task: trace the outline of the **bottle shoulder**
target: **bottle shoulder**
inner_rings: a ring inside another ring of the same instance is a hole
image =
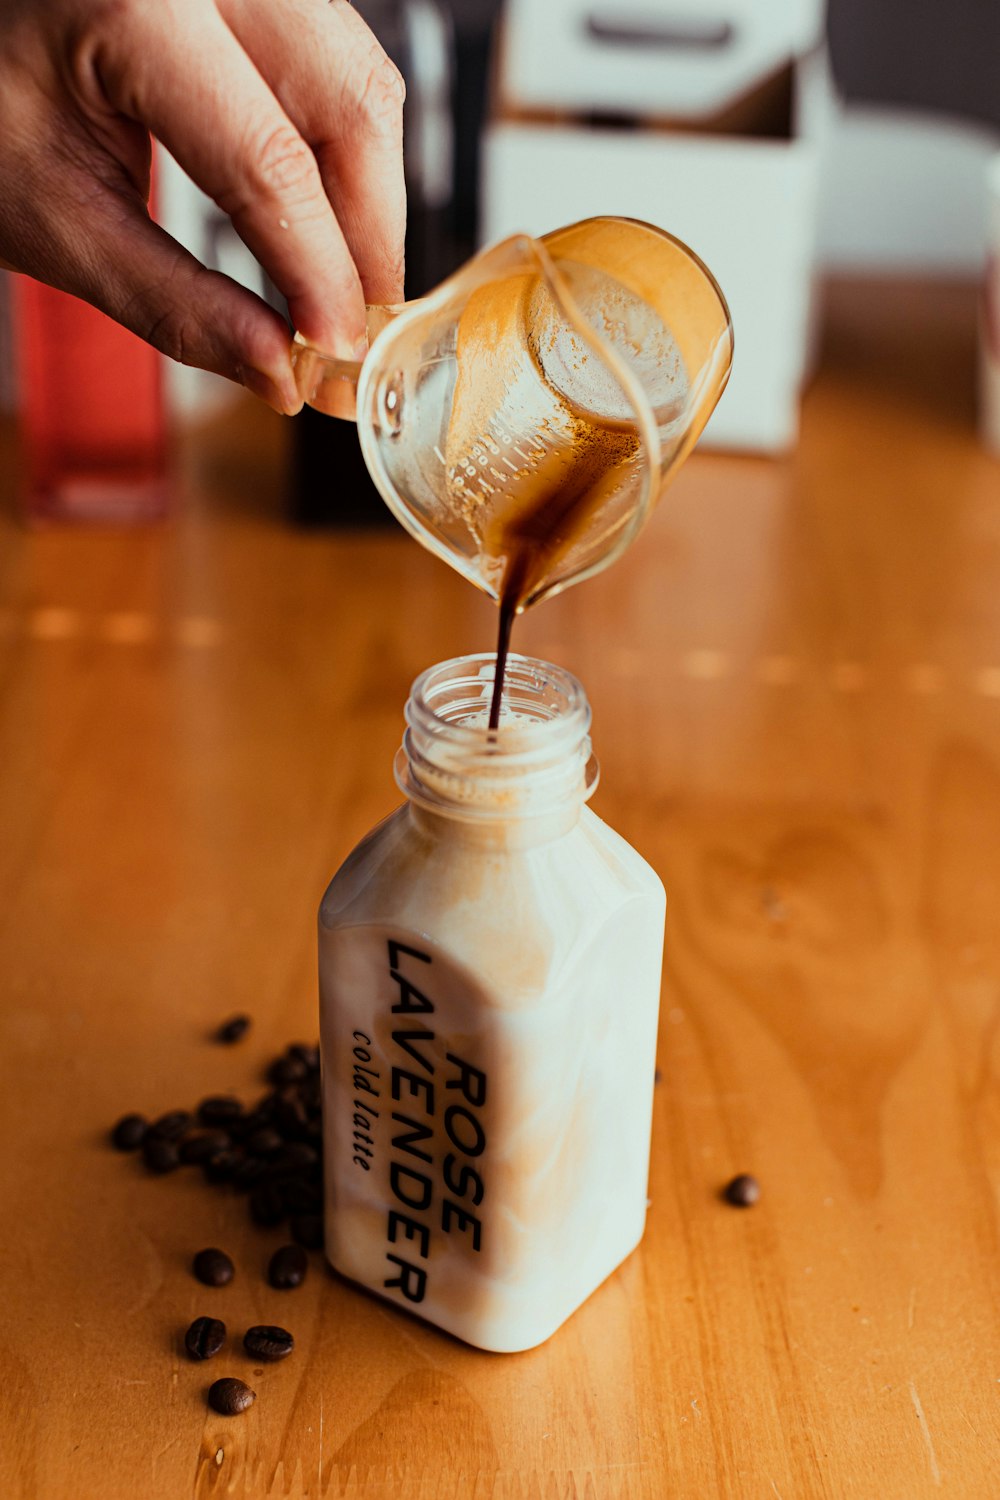
[[[319,918],[321,926],[332,927],[346,910],[360,898],[385,884],[385,867],[390,864],[397,869],[399,855],[405,861],[412,857],[405,848],[410,831],[407,805],[403,804],[375,825],[345,858],[332,877],[324,893],[320,906]]]
[[[659,877],[634,849],[587,808],[574,827],[549,843],[517,850],[487,850],[454,838],[429,836],[404,806],[376,827],[351,853],[331,881],[320,908],[320,930],[387,924],[432,942],[475,970],[488,954],[491,968],[501,967],[511,991],[537,992],[598,931],[609,927],[623,907],[638,902],[648,907],[650,922],[661,926],[665,897]]]

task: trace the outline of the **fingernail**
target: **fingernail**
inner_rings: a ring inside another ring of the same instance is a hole
[[[364,359],[368,351],[368,341],[366,332],[362,332],[359,336],[354,337],[341,331],[336,337],[325,344],[318,344],[319,348],[327,350],[334,358],[347,362],[358,362]]]
[[[239,366],[238,377],[245,388],[262,399],[275,410],[284,415],[293,415],[302,409],[303,403],[291,376],[279,383],[270,375],[251,366]]]
[[[342,327],[334,328],[328,325],[318,329],[305,321],[299,324],[299,333],[305,342],[332,358],[347,362],[358,362],[364,359],[368,351],[368,342],[367,331],[363,324],[352,333]]]

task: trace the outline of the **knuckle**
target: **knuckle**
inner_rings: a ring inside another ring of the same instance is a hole
[[[357,113],[363,126],[381,131],[401,129],[405,94],[405,85],[402,75],[389,58],[382,54],[373,60],[364,80],[357,102]]]
[[[311,149],[290,124],[282,124],[269,129],[253,150],[253,169],[258,185],[267,193],[279,197],[311,194],[316,190],[319,181],[317,165]]]
[[[138,330],[146,341],[167,357],[181,364],[196,363],[191,354],[197,341],[184,315],[172,308],[159,313],[142,329]]]

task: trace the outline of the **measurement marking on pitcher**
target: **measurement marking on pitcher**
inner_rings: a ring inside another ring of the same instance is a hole
[[[443,466],[447,467],[445,457],[437,444],[434,444],[433,450]]]
[[[516,467],[506,458],[502,458],[501,462],[505,464],[511,471],[516,474],[518,472]]]

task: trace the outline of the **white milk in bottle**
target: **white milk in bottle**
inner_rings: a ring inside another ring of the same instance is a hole
[[[360,843],[335,876],[322,901],[319,926],[328,1256],[339,1273],[484,1350],[517,1351],[546,1340],[637,1245],[644,1230],[665,901],[661,880],[634,850],[584,805],[597,780],[589,741],[590,710],[582,687],[567,671],[527,657],[509,657],[500,727],[487,729],[494,657],[462,657],[429,669],[413,685],[396,776],[408,800]]]

